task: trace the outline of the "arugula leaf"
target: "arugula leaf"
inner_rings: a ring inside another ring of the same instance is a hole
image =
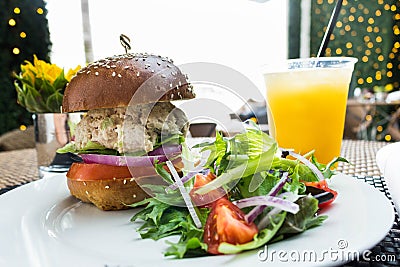
[[[276,235],[290,235],[300,233],[310,228],[321,225],[326,218],[327,220],[327,216],[323,215],[319,216],[314,216],[317,212],[318,208],[318,200],[311,196],[312,195],[308,195],[301,198],[296,201],[300,208],[299,212],[295,214],[288,213],[288,214],[284,223],[279,231]]]
[[[269,242],[273,238],[284,222],[287,215],[287,212],[282,212],[272,217],[271,222],[268,227],[262,230],[255,236],[253,240],[247,243],[243,244],[236,245],[223,242],[218,246],[218,251],[224,254],[236,254],[245,250],[249,250],[257,248]]]
[[[166,250],[165,256],[174,256],[178,258],[200,256],[207,255],[207,245],[203,241],[202,243],[204,230],[197,228],[194,224],[190,215],[187,215],[187,223],[181,225],[185,229],[182,234],[181,237],[177,243],[166,241],[171,246]],[[199,218],[203,225],[205,224],[209,213],[209,209],[199,209],[198,212]]]
[[[147,204],[146,206],[132,217],[131,221],[143,220],[144,224],[138,229],[138,231],[142,238],[150,238],[154,240],[158,240],[165,237],[175,235],[180,235],[181,237],[177,243],[167,242],[170,246],[164,255],[169,256],[174,256],[181,258],[193,253],[198,254],[197,249],[201,249],[201,254],[206,253],[207,245],[202,242],[203,230],[196,227],[186,207],[182,207],[172,206],[161,201],[157,196],[154,198],[149,198],[129,206],[135,207]],[[205,224],[209,211],[208,209],[199,209],[198,214],[202,224]]]
[[[313,155],[312,154],[311,161],[312,163],[317,166],[317,167],[322,173],[325,178],[330,178],[336,173],[331,169],[334,169],[336,163],[341,162],[350,163],[348,160],[342,157],[337,157],[335,158],[330,162],[326,165],[318,162],[315,156]]]

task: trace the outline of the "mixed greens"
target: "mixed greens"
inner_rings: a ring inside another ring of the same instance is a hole
[[[132,221],[145,221],[138,230],[142,238],[150,238],[155,240],[174,235],[180,235],[178,243],[168,242],[169,247],[164,255],[180,258],[214,254],[231,254],[260,247],[269,242],[275,242],[322,224],[327,217],[318,215],[318,200],[306,191],[307,184],[324,189],[318,186],[321,181],[327,186],[326,181],[320,178],[330,178],[333,174],[332,167],[339,161],[347,161],[339,157],[326,165],[318,163],[312,152],[301,157],[290,151],[282,151],[270,136],[253,126],[246,129],[246,131],[228,139],[217,132],[215,141],[198,144],[193,148],[209,155],[195,167],[193,163],[196,159],[187,146],[183,148],[183,160],[189,169],[183,170],[183,175],[179,178],[174,169],[167,172],[165,162],[156,164],[156,169],[168,185],[143,185],[153,192],[153,197],[131,205],[133,207],[146,206],[132,217]],[[294,157],[288,159],[289,154]],[[305,158],[311,159],[305,162]]]

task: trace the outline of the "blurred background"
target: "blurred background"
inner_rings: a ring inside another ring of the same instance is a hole
[[[112,1],[100,0],[8,0],[0,2],[0,44],[1,48],[0,75],[0,144],[9,142],[11,136],[28,130],[32,124],[32,115],[17,104],[13,73],[18,72],[24,60],[32,61],[34,53],[39,58],[56,64],[67,69],[108,56],[125,53],[119,42],[119,36],[122,32],[131,38],[132,52],[147,52],[171,57],[177,65],[195,62],[209,62],[224,65],[243,74],[254,84],[257,91],[243,89],[243,97],[255,108],[250,111],[235,101],[229,101],[229,94],[224,100],[229,109],[237,112],[241,115],[232,119],[243,120],[250,119],[263,124],[267,124],[263,110],[265,90],[260,70],[262,65],[288,58],[315,56],[317,52],[336,1],[332,0],[207,0],[200,1],[188,0],[149,0],[145,1],[117,0]],[[344,1],[325,56],[350,56],[359,58],[349,93],[346,123],[345,138],[389,141],[400,141],[399,122],[400,40],[400,0]]]

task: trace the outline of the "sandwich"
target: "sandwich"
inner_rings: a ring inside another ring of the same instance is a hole
[[[110,57],[91,63],[77,72],[65,89],[62,107],[62,112],[86,112],[79,123],[73,129],[74,140],[57,152],[71,152],[79,155],[83,162],[73,162],[67,174],[67,184],[71,194],[84,202],[92,203],[102,210],[118,210],[128,208],[130,204],[137,203],[152,194],[141,185],[164,183],[154,166],[160,162],[171,160],[178,169],[183,167],[180,159],[181,147],[189,127],[188,120],[184,112],[175,106],[171,101],[195,98],[193,88],[185,74],[168,58],[150,54],[131,53]]]

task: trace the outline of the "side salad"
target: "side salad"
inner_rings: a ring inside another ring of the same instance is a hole
[[[182,149],[185,166],[192,166],[179,175],[170,162],[157,162],[154,167],[169,185],[142,185],[153,192],[154,197],[131,205],[131,207],[145,206],[131,218],[131,222],[144,221],[138,231],[142,238],[158,239],[179,234],[180,238],[177,243],[166,241],[169,246],[164,255],[179,258],[218,254],[233,254],[260,247],[267,243],[279,241],[322,224],[328,216],[318,214],[318,210],[331,203],[338,194],[329,188],[327,180],[335,173],[331,170],[338,161],[348,162],[342,158],[336,158],[326,165],[318,163],[312,152],[305,155],[298,155],[292,151],[280,149],[274,139],[254,126],[246,129],[246,131],[229,139],[217,133],[214,141],[198,144],[194,148],[209,155],[197,165],[193,164],[194,155],[184,144]],[[165,171],[168,167],[170,172]]]

